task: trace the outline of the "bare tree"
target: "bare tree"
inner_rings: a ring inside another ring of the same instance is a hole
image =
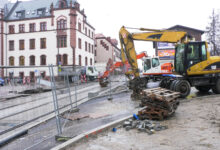
[[[207,39],[210,44],[211,51],[212,55],[219,55],[220,51],[220,25],[219,14],[216,14],[214,8],[212,14],[210,17],[210,21],[207,27],[206,28],[206,33]]]

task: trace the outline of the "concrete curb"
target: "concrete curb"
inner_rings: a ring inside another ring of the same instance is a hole
[[[71,147],[72,146],[76,143],[84,139],[87,139],[93,136],[103,132],[109,129],[110,128],[114,127],[119,124],[133,117],[133,115],[130,115],[128,116],[110,123],[99,127],[89,131],[81,134],[69,140],[68,141],[61,144],[51,149],[52,150],[64,150]]]

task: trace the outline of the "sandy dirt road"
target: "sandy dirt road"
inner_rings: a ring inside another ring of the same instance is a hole
[[[168,125],[168,130],[159,131],[152,135],[148,135],[147,133],[139,132],[138,130],[134,129],[126,132],[124,128],[120,128],[114,133],[110,131],[104,133],[100,135],[96,138],[91,139],[78,143],[68,150],[133,150],[148,150],[146,149],[155,150],[220,150],[220,96],[213,95],[213,96],[200,97],[195,99],[182,101],[176,112],[174,116],[160,123]]]

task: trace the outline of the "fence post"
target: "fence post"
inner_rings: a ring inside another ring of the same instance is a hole
[[[70,87],[69,80],[69,76],[68,71],[65,71],[66,78],[67,82],[66,80],[68,89],[70,103],[71,105],[71,110],[73,110],[73,108],[72,103],[73,105],[72,101]]]
[[[110,86],[110,90],[108,98],[108,100],[112,100],[113,99],[112,94],[112,90],[111,92],[112,88],[112,84],[111,75],[111,71],[109,74]]]
[[[59,109],[57,97],[56,88],[55,82],[53,69],[53,65],[50,65],[49,68],[50,77],[51,85],[52,92],[53,98],[54,108],[56,119],[57,130],[59,135],[63,133],[62,132],[60,120],[59,115],[60,115],[59,113]]]

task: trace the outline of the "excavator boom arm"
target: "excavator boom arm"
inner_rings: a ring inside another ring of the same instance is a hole
[[[120,29],[119,36],[121,48],[121,50],[122,62],[125,63],[127,59],[132,68],[132,72],[137,79],[139,76],[137,60],[137,58],[133,40],[146,41],[165,42],[173,43],[182,42],[188,39],[184,39],[186,36],[186,32],[178,31],[160,30],[148,29],[140,28],[141,31],[152,31],[150,32],[136,33],[132,33],[132,34],[127,31],[125,27],[123,27]]]

